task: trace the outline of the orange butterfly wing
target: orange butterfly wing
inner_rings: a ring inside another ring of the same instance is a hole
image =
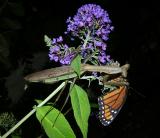
[[[127,86],[120,86],[120,87],[108,93],[104,94],[104,95],[99,97],[98,99],[99,109],[100,111],[99,116],[101,123],[105,126],[109,125],[115,118],[119,112],[123,105],[126,99],[127,91]]]

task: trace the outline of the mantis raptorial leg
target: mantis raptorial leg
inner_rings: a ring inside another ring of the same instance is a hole
[[[77,77],[73,79],[73,81],[70,86],[69,93],[68,93],[63,105],[61,108],[61,111],[60,109],[59,113],[56,118],[53,124],[53,127],[55,123],[58,118],[58,117],[65,106],[68,101],[70,94],[71,91],[74,85],[76,80],[77,80]]]
[[[53,105],[47,112],[42,119],[41,122],[41,124],[43,120],[48,113],[53,109],[55,108],[53,107],[55,104],[59,99],[63,92],[66,87],[67,83],[68,85],[68,80],[67,82],[66,80],[65,85],[61,90],[58,96],[54,102]]]

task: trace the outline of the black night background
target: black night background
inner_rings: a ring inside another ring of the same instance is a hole
[[[48,60],[48,49],[45,45],[44,40],[44,35],[46,34],[51,37],[55,37],[63,34],[66,29],[66,25],[65,23],[67,18],[76,14],[77,9],[84,4],[91,3],[99,4],[104,9],[108,11],[110,18],[115,29],[111,34],[107,49],[113,59],[118,61],[122,64],[129,63],[131,66],[128,72],[128,78],[130,85],[126,102],[118,115],[111,125],[107,127],[101,125],[96,116],[97,111],[92,111],[89,121],[89,126],[88,137],[91,138],[152,138],[157,137],[158,131],[159,92],[158,85],[159,87],[160,67],[159,39],[160,35],[160,10],[157,3],[151,1],[140,4],[139,1],[130,1],[130,2],[110,0],[57,0],[59,1],[51,0],[1,0],[0,3],[0,113],[12,111],[18,121],[27,114],[32,108],[36,104],[35,99],[44,99],[56,86],[37,84],[30,84],[29,88],[25,92],[24,87],[25,82],[23,78],[27,74],[56,66],[56,64]],[[43,130],[33,114],[21,127],[22,133],[22,138],[38,138],[43,132]],[[79,134],[80,130],[75,126],[77,137],[83,137]],[[4,134],[5,130],[0,127],[0,132]],[[67,118],[71,118],[72,114],[71,112]],[[42,137],[46,138],[45,132]],[[74,123],[74,119],[69,120]]]

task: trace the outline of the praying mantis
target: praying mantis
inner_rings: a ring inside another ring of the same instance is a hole
[[[41,82],[47,84],[51,84],[61,80],[65,80],[70,79],[77,77],[77,75],[75,71],[73,70],[71,66],[60,66],[62,67],[58,67],[44,70],[30,74],[24,77],[25,80],[29,82]],[[119,66],[119,63],[117,62],[115,62],[110,64],[102,66],[86,64],[81,64],[80,74],[82,75],[83,74],[86,72],[96,72],[103,73],[107,75],[121,74],[124,77],[128,76],[127,75],[127,70],[128,70],[130,65],[128,64],[122,65],[124,66]],[[83,77],[82,78],[83,80]]]

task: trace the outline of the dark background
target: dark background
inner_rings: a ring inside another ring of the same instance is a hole
[[[149,138],[160,137],[160,136],[156,135],[158,132],[159,93],[158,84],[159,86],[160,69],[159,64],[160,56],[159,52],[160,22],[159,8],[157,3],[151,1],[140,4],[139,1],[132,1],[128,2],[122,1],[118,2],[113,0],[87,0],[66,0],[64,1],[60,0],[56,1],[52,0],[1,0],[0,3],[0,112],[9,111],[13,112],[18,120],[20,119],[31,110],[32,106],[35,104],[34,99],[43,99],[54,89],[50,86],[46,86],[38,84],[31,84],[28,91],[24,91],[24,82],[23,77],[27,74],[54,66],[54,63],[50,63],[47,56],[48,49],[45,45],[43,36],[46,34],[51,37],[56,37],[63,34],[66,28],[65,22],[68,17],[74,15],[79,7],[87,3],[95,3],[100,5],[107,10],[115,28],[114,32],[111,33],[110,37],[108,51],[113,59],[117,60],[122,64],[129,63],[131,67],[128,74],[128,79],[130,83],[130,87],[126,103],[117,117],[111,125],[107,127],[101,125],[93,112],[89,122],[89,128],[88,137],[95,138],[115,138],[119,137],[126,138]],[[42,131],[42,130],[34,115],[22,125],[22,138],[36,138]],[[78,128],[76,133],[79,133]]]

